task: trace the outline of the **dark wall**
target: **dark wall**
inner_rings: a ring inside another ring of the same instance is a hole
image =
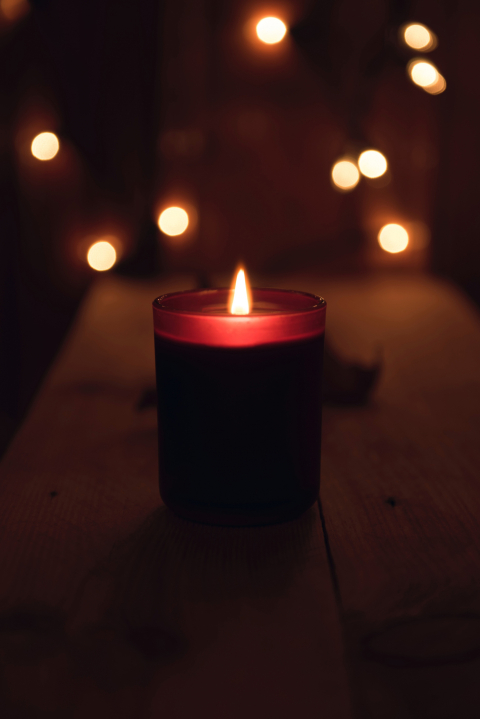
[[[254,0],[145,0],[135,3],[118,0],[30,0],[30,11],[13,23],[0,18],[0,235],[2,244],[0,326],[0,431],[4,445],[21,419],[64,336],[92,274],[85,262],[85,239],[114,231],[123,243],[123,257],[115,271],[139,275],[163,271],[192,270],[207,280],[214,272],[230,272],[240,259],[253,271],[264,273],[316,267],[324,271],[371,271],[387,263],[396,269],[431,268],[455,279],[480,300],[480,220],[477,208],[480,59],[476,34],[480,12],[474,0],[299,0],[278,4],[291,30],[282,46],[266,48],[256,41],[251,29],[265,7]],[[413,85],[406,76],[406,62],[415,55],[398,42],[398,26],[410,20],[424,22],[438,34],[439,46],[430,56],[447,78],[447,92],[434,98]],[[352,194],[336,193],[330,182],[330,168],[339,155],[369,146],[382,150],[391,163],[387,182],[362,182]],[[389,220],[423,228],[429,244],[394,257],[384,257],[375,242],[379,227]],[[159,210],[168,203],[187,203],[196,219],[185,237],[172,241],[159,234],[155,222]],[[32,137],[46,128],[58,132],[63,148],[54,162],[38,163],[27,150]]]
[[[29,13],[14,23],[2,17],[0,28],[0,54],[3,71],[0,83],[0,232],[2,252],[0,267],[0,447],[5,446],[29,405],[68,328],[92,274],[77,250],[84,237],[120,224],[128,238],[127,245],[133,258],[141,234],[151,223],[151,187],[156,160],[155,147],[160,96],[156,88],[159,59],[158,51],[162,5],[156,0],[144,0],[133,8],[132,3],[108,0],[83,1],[31,0]],[[32,138],[40,131],[54,130],[60,138],[61,150],[57,158],[45,163],[33,159],[28,149]]]

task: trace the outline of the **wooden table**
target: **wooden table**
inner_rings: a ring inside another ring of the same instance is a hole
[[[474,308],[450,285],[422,276],[381,276],[335,280],[304,276],[270,279],[268,284],[315,291],[328,298],[328,338],[344,357],[369,361],[381,353],[384,371],[370,403],[362,408],[325,407],[321,495],[324,522],[317,506],[298,520],[273,527],[251,529],[206,527],[182,521],[163,508],[158,494],[155,409],[140,402],[144,390],[154,386],[151,299],[162,292],[193,286],[190,277],[142,283],[102,275],[92,287],[67,341],[27,419],[3,461],[0,488],[0,661],[0,717],[82,717],[251,718],[476,719],[480,716],[480,480],[480,321]]]

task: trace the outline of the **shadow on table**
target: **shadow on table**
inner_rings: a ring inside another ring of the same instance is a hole
[[[214,641],[222,626],[236,620],[246,605],[252,605],[261,611],[270,612],[278,597],[287,591],[304,564],[310,551],[316,511],[312,509],[296,520],[275,526],[248,528],[217,527],[195,524],[179,518],[163,506],[147,518],[133,534],[115,546],[107,560],[87,577],[78,595],[69,626],[69,632],[83,652],[85,662],[105,687],[112,687],[123,680],[124,669],[112,670],[112,658],[117,665],[121,653],[128,654],[129,675],[133,678],[132,655],[136,657],[137,671],[145,673],[146,666],[171,665],[187,655],[193,659],[198,652]]]
[[[0,705],[3,717],[63,717],[144,716],[156,685],[176,673],[189,670],[202,652],[218,638],[221,643],[233,628],[235,634],[249,632],[249,611],[268,613],[274,611],[276,602],[288,591],[315,545],[314,532],[315,510],[311,509],[297,520],[275,526],[251,528],[210,527],[192,523],[178,518],[162,507],[148,517],[133,534],[114,546],[108,558],[85,578],[73,605],[64,611],[40,606],[19,607],[0,615]]]

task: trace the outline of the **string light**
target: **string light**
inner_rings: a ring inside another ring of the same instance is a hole
[[[436,36],[425,25],[418,23],[412,23],[403,28],[403,38],[406,44],[413,49],[422,51],[423,52],[427,52],[435,48],[437,44]]]
[[[377,178],[382,176],[387,170],[387,161],[384,155],[379,151],[370,149],[363,152],[359,155],[358,166],[361,173],[368,178]]]
[[[338,161],[333,165],[331,172],[332,183],[339,189],[345,191],[349,191],[355,188],[360,179],[360,173],[355,163],[348,157]]]
[[[60,146],[58,138],[54,133],[48,132],[43,132],[36,136],[31,143],[31,151],[33,156],[37,159],[43,161],[47,161],[53,159],[58,153]]]
[[[437,82],[439,74],[435,66],[431,63],[424,60],[414,59],[408,65],[407,70],[413,83],[423,88],[434,85]]]
[[[189,223],[189,217],[187,212],[182,208],[174,206],[166,209],[161,213],[158,219],[158,226],[162,232],[170,236],[177,236],[183,234],[187,228]]]
[[[283,39],[287,31],[287,28],[284,22],[278,18],[274,17],[266,17],[259,21],[256,27],[256,32],[258,37],[263,43],[270,44],[277,44]]]
[[[440,94],[446,90],[447,84],[445,79],[439,72],[436,82],[423,88],[428,94],[436,95]]]
[[[390,253],[397,253],[405,250],[409,242],[409,237],[405,228],[400,225],[395,223],[391,223],[382,227],[378,235],[378,241],[381,248]]]
[[[116,253],[115,249],[111,243],[107,241],[97,241],[89,249],[87,253],[87,261],[91,268],[98,271],[105,271],[111,269],[114,265],[116,261]]]

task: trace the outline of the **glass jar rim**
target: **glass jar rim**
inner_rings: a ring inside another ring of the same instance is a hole
[[[326,301],[320,297],[307,292],[271,288],[252,288],[253,303],[252,312],[246,315],[232,315],[227,310],[227,299],[234,292],[229,288],[201,290],[188,290],[161,295],[153,301],[154,325],[156,334],[168,340],[222,347],[242,347],[298,341],[310,338],[323,333],[325,324]],[[259,308],[259,303],[268,305]]]

